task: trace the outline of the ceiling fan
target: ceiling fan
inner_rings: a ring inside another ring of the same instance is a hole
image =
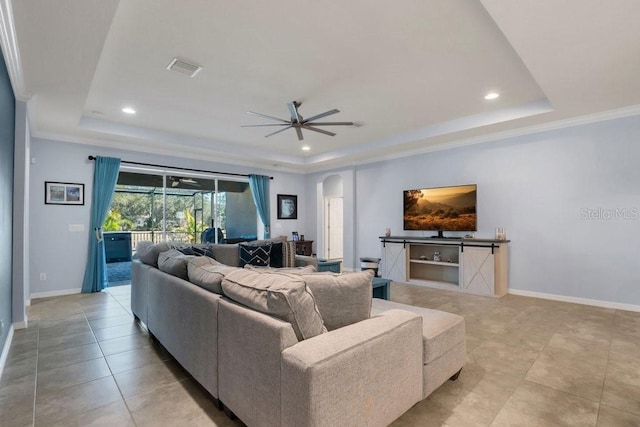
[[[264,136],[269,137],[294,127],[299,141],[303,140],[302,128],[308,130],[335,137],[335,133],[322,129],[317,126],[355,126],[354,122],[317,122],[314,121],[340,112],[337,108],[318,114],[306,119],[299,114],[298,109],[302,103],[298,101],[294,101],[287,104],[289,110],[291,115],[291,119],[287,120],[257,112],[247,112],[249,114],[275,120],[281,123],[267,124],[245,125],[240,127],[258,127],[279,126],[283,128]]]
[[[199,183],[195,180],[192,178],[184,178],[169,176],[171,177],[167,177],[173,182],[171,184],[172,188],[176,188],[182,184],[188,186],[196,187],[200,187],[200,183]]]

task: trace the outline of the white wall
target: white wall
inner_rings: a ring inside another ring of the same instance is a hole
[[[503,140],[490,143],[372,164],[357,167],[357,257],[381,253],[379,238],[389,226],[393,235],[431,235],[435,233],[404,232],[402,220],[402,191],[411,188],[432,187],[474,183],[478,185],[478,237],[494,237],[497,225],[505,228],[510,244],[510,288],[519,290],[635,305],[640,305],[640,270],[637,266],[639,254],[640,208],[640,116],[615,120]],[[584,219],[584,209],[626,209],[628,218],[598,219]]]
[[[20,101],[16,101],[14,160],[13,226],[13,263],[12,320],[16,328],[27,326],[26,305],[29,299],[29,219],[30,189],[29,179],[30,163],[30,136],[27,109],[27,103]]]
[[[30,182],[30,231],[29,258],[30,286],[31,296],[39,297],[77,291],[81,288],[87,254],[89,221],[94,164],[86,158],[90,155],[97,155],[118,157],[124,160],[223,172],[248,174],[253,173],[273,176],[270,186],[272,228],[276,220],[276,211],[275,202],[277,193],[299,194],[299,203],[304,203],[304,181],[299,175],[272,172],[222,164],[101,148],[77,144],[33,138],[31,142],[31,157],[36,158],[36,163],[31,165]],[[79,183],[85,183],[85,206],[44,205],[44,181],[53,181]],[[290,236],[291,231],[305,229],[305,218],[303,213],[298,220],[282,222],[281,226],[272,230],[273,235],[286,234]],[[70,224],[84,224],[84,232],[69,232]],[[40,281],[40,273],[46,273],[46,281]]]

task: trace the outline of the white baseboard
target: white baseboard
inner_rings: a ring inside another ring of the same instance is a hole
[[[13,325],[14,330],[25,329],[27,328],[27,320],[20,322],[14,322]]]
[[[640,305],[625,304],[621,303],[597,300],[577,297],[573,297],[560,295],[513,289],[509,289],[508,292],[510,294],[522,296],[539,298],[543,299],[587,305],[592,306],[637,312],[640,312]]]
[[[72,288],[74,289],[69,289],[53,291],[34,293],[30,294],[30,303],[32,299],[46,298],[51,297],[68,295],[81,293],[81,288]]]
[[[2,353],[0,357],[0,378],[2,378],[3,369],[4,369],[8,354],[12,341],[14,330],[13,325],[11,325],[6,340],[5,340],[3,349]]]

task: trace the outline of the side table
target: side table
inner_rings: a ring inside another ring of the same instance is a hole
[[[387,300],[391,299],[390,298],[390,288],[391,280],[386,278],[378,277],[374,277],[372,282],[373,292],[373,298],[379,298]]]
[[[301,239],[301,241],[297,241],[295,242],[296,250],[296,254],[298,255],[311,256],[312,254],[312,247],[313,241],[311,240],[306,240],[302,241]]]

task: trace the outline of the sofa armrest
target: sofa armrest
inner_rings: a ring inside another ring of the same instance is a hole
[[[287,322],[250,309],[224,298],[220,301],[218,312],[219,344],[218,348],[219,366],[218,377],[221,401],[247,425],[258,425],[268,427],[281,426],[280,421],[281,417],[280,382],[281,356],[283,349],[298,343],[293,327]]]
[[[303,341],[284,350],[282,356],[281,390],[282,396],[282,425],[309,426],[361,425],[366,426],[387,426],[422,398],[422,318],[416,314],[400,310],[392,310],[383,316],[371,318]]]
[[[298,267],[303,267],[309,265],[311,265],[318,269],[318,262],[317,257],[301,255],[295,255],[295,266]]]

